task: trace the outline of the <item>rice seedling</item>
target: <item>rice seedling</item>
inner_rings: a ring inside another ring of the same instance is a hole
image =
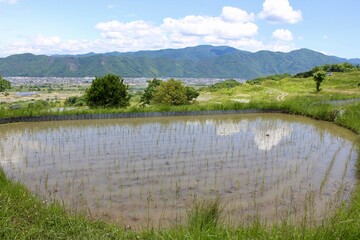
[[[198,199],[212,199],[219,196],[224,207],[219,217],[233,224],[244,224],[257,220],[263,223],[279,222],[285,220],[290,222],[303,221],[309,224],[319,221],[326,215],[326,206],[337,206],[343,199],[344,189],[352,190],[355,176],[350,170],[357,160],[357,148],[351,135],[322,123],[303,118],[273,114],[249,115],[237,115],[139,119],[122,119],[67,122],[45,122],[40,126],[33,124],[19,124],[13,128],[0,129],[2,136],[0,148],[1,162],[9,177],[22,181],[32,190],[46,199],[62,201],[67,209],[80,211],[91,216],[109,212],[106,217],[127,224],[165,227],[171,223],[180,223],[186,219],[186,206],[193,203],[194,195]],[[336,192],[334,196],[329,192]]]

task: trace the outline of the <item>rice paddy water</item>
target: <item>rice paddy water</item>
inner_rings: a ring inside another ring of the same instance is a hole
[[[245,223],[256,219],[270,223],[284,220],[312,224],[329,215],[342,202],[347,199],[356,183],[355,164],[358,157],[358,148],[356,135],[333,124],[301,117],[278,114],[246,114],[240,115],[176,117],[129,119],[119,119],[9,124],[0,126],[0,163],[9,178],[21,181],[32,191],[48,201],[56,200],[62,203],[70,211],[81,211],[91,216],[134,226],[148,225],[163,227],[183,222],[186,216],[186,211],[195,199],[211,199],[219,197],[223,208],[222,221],[231,225]]]

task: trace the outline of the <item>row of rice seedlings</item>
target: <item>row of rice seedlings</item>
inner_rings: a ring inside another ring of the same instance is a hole
[[[349,144],[345,141],[339,142],[336,137],[317,131],[312,127],[280,121],[266,121],[257,119],[253,121],[222,121],[190,122],[176,121],[170,124],[146,123],[134,126],[126,124],[75,126],[29,130],[9,138],[0,147],[1,155],[6,154],[12,158],[19,156],[18,169],[12,174],[25,181],[32,181],[36,191],[50,199],[59,199],[72,209],[89,211],[92,215],[108,211],[120,221],[146,219],[146,224],[161,219],[165,221],[181,222],[187,205],[194,197],[211,198],[219,195],[226,206],[225,211],[227,221],[238,222],[259,217],[270,220],[275,217],[297,219],[300,211],[311,223],[315,218],[315,205],[322,204],[321,198],[325,187],[329,189],[334,181],[329,180],[330,174],[336,161],[348,153],[343,148]],[[341,175],[343,183],[348,177],[347,166]],[[329,155],[329,151],[337,144],[338,154]],[[320,163],[319,160],[331,158],[330,163]],[[354,156],[348,157],[350,162]],[[313,216],[309,218],[309,211]]]

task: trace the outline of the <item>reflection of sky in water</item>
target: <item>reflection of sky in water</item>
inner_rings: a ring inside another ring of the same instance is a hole
[[[262,180],[264,197],[256,199],[273,210],[272,202],[276,196],[284,196],[283,205],[289,198],[289,189],[300,189],[295,198],[300,199],[310,183],[318,189],[325,173],[329,173],[324,193],[331,197],[333,182],[340,181],[346,174],[352,181],[351,168],[346,168],[345,162],[351,163],[352,159],[356,159],[355,148],[351,142],[329,128],[328,124],[307,120],[301,121],[290,116],[255,115],[235,116],[186,117],[150,119],[119,119],[105,120],[31,123],[0,126],[0,163],[9,176],[27,183],[32,190],[43,192],[44,178],[48,179],[49,188],[55,189],[61,199],[66,199],[76,206],[78,193],[85,195],[90,207],[97,204],[107,207],[109,194],[117,199],[110,211],[127,216],[142,216],[146,207],[146,189],[150,189],[157,199],[171,199],[175,206],[186,204],[187,197],[191,197],[193,193],[200,196],[210,196],[215,190],[222,194],[224,203],[241,203],[244,210],[250,201],[251,194]],[[177,186],[181,186],[180,196],[176,196]],[[163,205],[151,211],[162,211]],[[75,186],[67,188],[68,180]]]
[[[278,127],[279,126],[264,128],[259,128],[254,130],[254,140],[256,144],[260,150],[269,150],[280,143],[282,139],[290,135],[292,131],[292,128],[284,124],[284,126]]]
[[[17,153],[12,153],[14,154],[2,156],[0,159],[0,167],[2,166],[14,164],[18,164],[17,163],[22,157],[23,156]]]
[[[248,120],[243,120],[239,122],[236,122],[228,120],[227,121],[223,121],[216,125],[216,132],[218,136],[228,136],[236,134],[241,132],[242,131],[246,131],[248,127]]]

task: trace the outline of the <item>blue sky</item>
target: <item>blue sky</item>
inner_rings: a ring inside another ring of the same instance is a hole
[[[90,52],[98,52],[152,50],[168,48],[179,48],[204,44],[215,45],[225,45],[252,52],[266,50],[287,52],[298,48],[307,48],[331,55],[349,58],[360,58],[360,33],[359,29],[360,19],[360,0],[245,0],[184,0],[180,1],[166,0],[134,0],[130,1],[120,0],[90,0],[0,0],[0,57],[4,57],[14,54],[28,52],[36,54],[78,54]]]

